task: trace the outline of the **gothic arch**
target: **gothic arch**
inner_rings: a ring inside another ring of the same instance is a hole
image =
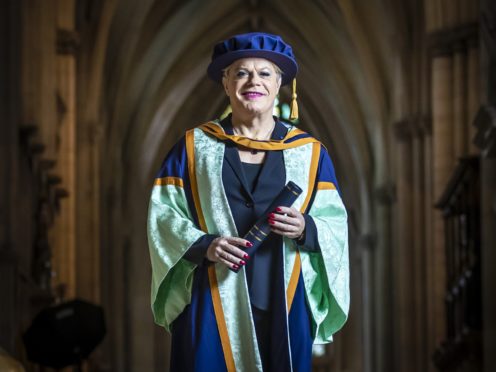
[[[349,1],[324,2],[272,1],[263,3],[219,1],[168,2],[148,0],[143,2],[122,1],[106,5],[99,28],[108,31],[108,36],[99,50],[104,50],[104,72],[95,69],[90,77],[94,84],[101,87],[102,96],[86,96],[103,126],[101,157],[103,198],[112,208],[111,214],[102,216],[106,228],[102,242],[106,263],[118,258],[118,266],[108,276],[109,280],[117,280],[127,274],[134,279],[127,294],[116,294],[111,301],[124,303],[132,322],[124,332],[133,337],[133,344],[149,344],[153,326],[147,314],[149,277],[147,269],[148,261],[144,231],[148,194],[154,173],[166,152],[184,130],[212,117],[226,102],[222,91],[204,76],[213,43],[231,34],[256,28],[280,34],[292,44],[300,64],[298,87],[303,126],[327,145],[334,159],[346,203],[350,210],[353,244],[363,237],[372,235],[388,221],[376,220],[376,202],[373,198],[375,189],[390,182],[391,175],[387,165],[392,114],[389,110],[394,89],[401,87],[402,82],[393,84],[395,68],[401,61],[387,50],[387,43],[394,39],[391,34],[394,25],[384,24],[384,19],[395,20],[395,16],[384,17],[377,8],[378,0],[373,5],[360,7]],[[362,260],[362,251],[353,245],[350,250],[357,265],[355,280],[359,282],[363,273],[360,265],[368,265],[372,271],[372,263]],[[137,355],[131,343],[131,364],[143,366],[153,362],[153,348],[148,348],[150,354]],[[361,325],[362,310],[355,305],[355,321]],[[361,342],[360,326],[355,326],[355,341]],[[364,293],[354,293],[357,303],[364,301]],[[374,283],[369,283],[370,288],[357,287],[359,291],[373,291]],[[117,292],[128,290],[116,284]],[[372,312],[372,304],[363,304]],[[372,347],[368,338],[365,347]],[[99,108],[95,100],[102,99]]]

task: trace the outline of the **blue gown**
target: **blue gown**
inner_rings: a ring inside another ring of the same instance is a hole
[[[255,371],[262,368],[266,371],[311,371],[311,344],[332,342],[332,336],[346,321],[349,308],[349,279],[347,233],[347,214],[341,199],[332,163],[325,147],[309,134],[277,120],[271,141],[261,143],[233,135],[229,117],[220,123],[211,122],[189,131],[169,152],[156,178],[150,201],[148,224],[148,237],[152,267],[152,308],[156,322],[172,332],[171,371]],[[216,236],[213,232],[243,236],[260,216],[288,180],[286,175],[306,190],[294,204],[303,213],[306,223],[304,238],[296,243],[272,233],[239,274],[234,274],[222,265],[210,263],[205,257],[206,250]],[[252,186],[247,178],[237,152],[237,144],[267,152],[264,164]]]
[[[246,264],[246,272],[259,349],[263,365],[264,371],[291,371],[290,357],[294,371],[311,371],[312,336],[311,323],[304,297],[304,292],[301,277],[298,284],[293,305],[289,315],[289,331],[286,327],[284,290],[281,248],[282,238],[272,232],[257,252]],[[210,370],[205,367],[215,365],[218,371],[226,369],[221,348],[212,346],[220,344],[220,338],[215,326],[215,318],[211,312],[204,314],[204,310],[212,307],[205,265],[209,264],[204,257],[208,247],[216,235],[206,234],[191,247],[183,257],[200,266],[195,274],[193,298],[192,303],[173,324],[172,337],[171,371],[195,371]],[[282,151],[268,151],[264,162],[255,178],[246,171],[247,166],[242,164],[235,144],[227,142],[222,175],[224,187],[239,236],[244,236],[269,205],[286,183]],[[305,215],[306,225],[305,237],[299,243],[302,248],[314,251],[319,249],[315,224],[310,216]],[[284,138],[288,129],[282,124],[277,122],[271,138],[276,139]],[[220,122],[226,133],[232,134],[232,128],[229,117]],[[286,340],[288,331],[290,335],[290,346]],[[188,350],[195,350],[194,354],[189,356]],[[200,328],[197,334],[191,327]],[[205,342],[201,341],[202,336],[206,337]]]

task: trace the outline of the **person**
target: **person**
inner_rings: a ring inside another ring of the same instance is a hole
[[[216,45],[207,72],[209,77],[222,85],[231,105],[232,113],[222,120],[214,120],[187,131],[165,158],[152,189],[148,220],[148,237],[152,268],[152,309],[156,323],[171,331],[171,371],[311,371],[312,343],[328,343],[345,322],[349,308],[349,275],[347,213],[341,198],[332,162],[326,149],[318,140],[293,125],[273,116],[274,103],[281,86],[293,82],[293,115],[296,110],[295,78],[298,67],[291,47],[277,35],[258,32],[232,36]],[[253,243],[243,237],[289,180],[295,182],[303,191],[292,207],[280,206],[266,214],[272,230],[257,251],[250,257],[245,250]]]

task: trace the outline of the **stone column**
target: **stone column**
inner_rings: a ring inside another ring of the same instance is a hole
[[[465,47],[463,42],[459,42],[454,46],[453,67],[453,140],[453,154],[455,160],[466,154],[467,144],[467,117],[466,113],[467,101],[466,66],[466,60]]]
[[[424,118],[419,114],[414,120],[412,144],[412,189],[411,202],[413,206],[412,224],[411,228],[412,232],[412,248],[414,255],[412,264],[415,277],[414,280],[415,286],[412,295],[415,299],[413,304],[412,317],[415,326],[412,332],[412,336],[415,340],[415,358],[414,363],[416,367],[416,371],[423,371],[427,370],[427,360],[425,351],[426,327],[426,308],[425,304],[426,292],[426,256],[428,252],[427,247],[425,233],[425,208],[424,201],[426,197],[425,186],[425,176],[426,172],[424,163],[425,155],[425,143]]]
[[[67,298],[73,298],[78,294],[76,288],[76,238],[75,234],[76,218],[76,206],[75,201],[77,190],[75,177],[76,167],[75,157],[76,153],[76,113],[75,109],[76,97],[75,93],[76,83],[76,68],[75,51],[71,43],[71,33],[74,28],[75,9],[73,0],[66,0],[57,2],[57,23],[52,26],[57,35],[56,78],[57,90],[53,93],[57,95],[58,123],[57,137],[58,143],[55,154],[57,159],[56,172],[61,176],[63,189],[67,191],[68,197],[63,199],[60,204],[60,212],[56,219],[53,231],[54,238],[53,251],[53,268],[57,275],[54,279],[54,286],[59,294]],[[87,267],[91,268],[94,263],[88,263]]]
[[[473,143],[476,133],[476,129],[473,123],[473,121],[479,108],[480,102],[480,78],[479,55],[479,51],[477,39],[469,41],[467,68],[467,119],[465,125],[467,126],[466,133],[466,140],[467,142],[466,147],[469,154],[478,154],[480,151]]]
[[[481,0],[481,7],[482,13],[480,30],[481,34],[480,74],[481,82],[479,91],[481,103],[486,106],[478,112],[475,122],[477,130],[477,144],[481,154],[481,230],[482,282],[483,344],[484,372],[494,371],[496,367],[496,273],[495,267],[496,257],[496,204],[496,140],[496,85],[496,4],[491,0]]]
[[[18,207],[16,199],[29,197],[18,192],[19,178],[17,168],[19,154],[19,116],[21,105],[19,90],[20,74],[19,65],[20,61],[21,9],[20,2],[8,2],[2,1],[0,5],[0,21],[3,31],[0,35],[0,94],[2,98],[0,102],[0,244],[0,291],[1,295],[0,316],[0,345],[10,353],[16,355],[20,354],[18,342],[20,331],[21,315],[30,311],[20,307],[20,296],[25,294],[20,288],[19,262],[21,258],[19,254],[24,250],[23,244],[17,239],[16,232],[20,231],[19,224],[23,230],[31,228],[32,216],[25,216],[25,212]]]
[[[432,181],[433,201],[435,202],[440,196],[445,187],[453,168],[453,109],[452,105],[453,99],[452,90],[453,62],[451,56],[445,53],[433,56],[431,76],[432,142]],[[433,209],[431,204],[430,209],[433,216],[433,245],[427,258],[427,287],[430,292],[428,299],[428,336],[429,350],[433,351],[445,337],[445,314],[444,297],[446,288],[445,257],[445,243],[444,226],[440,212]]]
[[[425,197],[423,201],[424,233],[424,239],[425,243],[423,264],[425,296],[426,302],[424,309],[426,316],[425,320],[426,332],[424,336],[424,340],[431,340],[423,344],[424,352],[424,358],[427,362],[430,368],[425,371],[431,371],[433,367],[429,361],[433,351],[437,345],[431,339],[434,334],[432,327],[433,321],[430,311],[433,307],[432,290],[430,286],[433,279],[433,271],[432,254],[434,245],[433,232],[434,234],[433,223],[434,216],[433,211],[434,200],[433,193],[433,171],[432,156],[433,152],[432,125],[430,119],[425,129],[424,139],[423,156],[424,177],[423,182],[425,193]]]
[[[26,37],[24,46],[27,68],[34,72],[31,76],[35,81],[37,80],[39,84],[32,98],[35,100],[36,113],[35,124],[39,125],[41,140],[46,146],[44,156],[50,159],[55,159],[56,155],[57,141],[57,129],[58,122],[57,118],[56,83],[56,14],[57,4],[55,0],[49,0],[41,2],[34,0],[27,0],[28,5],[24,6],[24,10],[30,13],[38,19],[32,28],[29,19],[22,24],[30,30]],[[32,80],[27,80],[26,84],[30,85]]]
[[[396,146],[396,189],[397,201],[393,221],[395,227],[394,246],[392,253],[392,266],[394,282],[392,283],[393,293],[393,327],[394,331],[393,348],[392,352],[394,369],[409,372],[413,372],[418,370],[415,364],[416,346],[415,332],[416,324],[414,315],[415,303],[415,276],[414,267],[415,253],[413,249],[413,201],[412,197],[414,185],[412,170],[413,161],[412,157],[411,126],[411,120],[408,118],[395,124]]]

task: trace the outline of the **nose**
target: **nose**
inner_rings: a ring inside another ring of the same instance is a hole
[[[261,79],[257,72],[256,71],[252,73],[251,72],[249,82],[253,84],[253,85],[257,85],[259,84]]]

